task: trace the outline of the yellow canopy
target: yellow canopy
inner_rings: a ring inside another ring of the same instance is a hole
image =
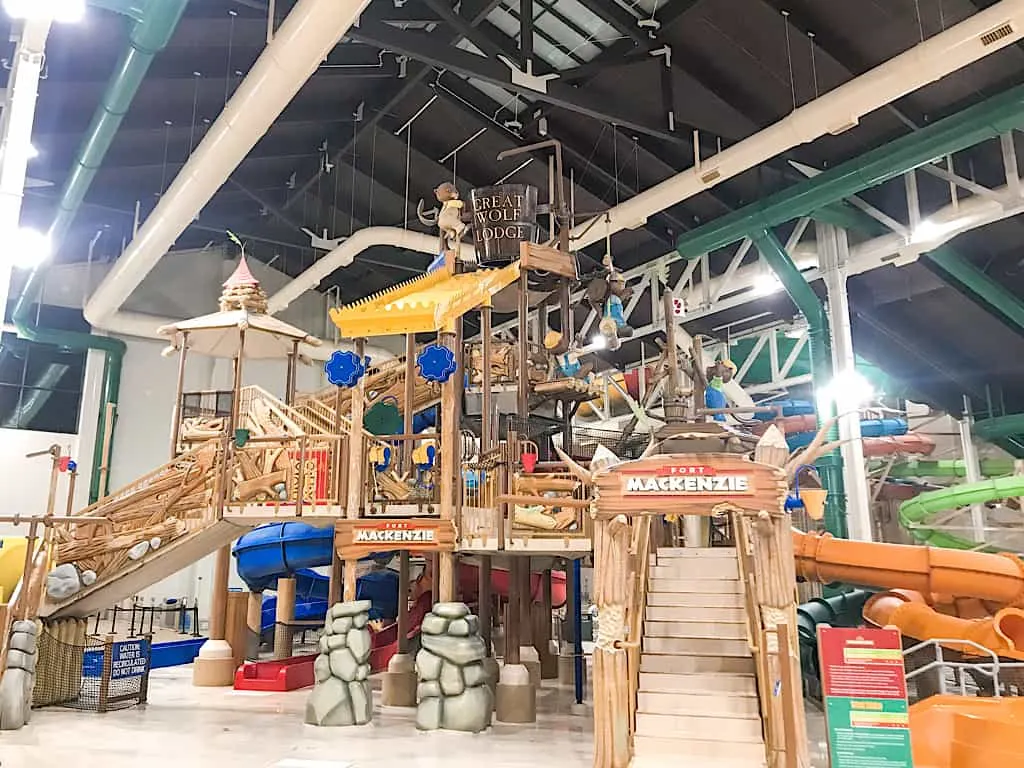
[[[520,274],[519,261],[499,269],[488,269],[452,276],[442,269],[401,284],[351,305],[330,310],[331,319],[345,337],[356,338],[426,332],[453,332],[455,320],[467,312],[489,303],[491,297],[517,280]]]

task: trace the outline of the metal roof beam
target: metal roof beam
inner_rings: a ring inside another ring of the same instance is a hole
[[[467,19],[454,10],[448,0],[423,0],[426,5],[438,15],[445,24],[464,38],[469,40],[489,57],[495,57],[502,55],[511,58],[515,58],[515,52],[510,50],[492,37],[481,25],[474,25]]]
[[[376,44],[385,49],[398,51],[430,65],[483,81],[535,100],[557,106],[599,120],[618,124],[671,141],[685,141],[685,139],[655,124],[631,115],[616,112],[606,100],[592,97],[555,79],[543,80],[513,72],[504,64],[472,54],[450,46],[441,45],[427,35],[405,32],[377,23],[366,23],[352,29],[349,34],[352,39]]]
[[[351,136],[342,137],[343,145],[334,155],[333,162],[338,162],[359,140],[366,129],[376,126],[378,122],[414,91],[431,70],[428,66],[413,66],[400,81],[402,83],[396,90],[387,92],[374,104],[368,104],[364,110],[362,124]],[[472,26],[480,25],[489,13],[500,4],[500,0],[463,0],[462,13],[469,19]],[[291,207],[304,191],[308,190],[319,179],[321,171],[318,169],[307,181],[301,184],[284,206],[286,210]],[[450,39],[452,45],[462,39],[460,34]]]

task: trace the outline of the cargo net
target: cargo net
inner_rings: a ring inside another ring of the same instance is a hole
[[[84,629],[85,621],[79,620],[82,626],[79,632],[76,627],[60,627],[56,633],[46,626],[39,634],[37,667],[33,695],[33,708],[53,706],[100,712],[129,708],[145,702],[147,697],[151,642],[148,638],[115,642],[86,636]]]

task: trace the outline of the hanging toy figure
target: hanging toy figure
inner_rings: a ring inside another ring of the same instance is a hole
[[[706,375],[708,382],[705,392],[705,407],[709,409],[722,409],[728,407],[728,401],[724,392],[724,384],[732,380],[737,370],[736,365],[730,360],[720,360],[706,370]],[[725,414],[717,413],[712,416],[715,421],[726,422]]]
[[[620,346],[620,339],[632,337],[633,330],[626,321],[624,314],[624,303],[630,300],[632,292],[626,283],[624,275],[616,270],[609,255],[604,258],[604,265],[607,271],[603,276],[591,281],[585,289],[585,299],[595,311],[599,312],[601,316],[598,328],[600,333],[605,339],[606,348],[613,350]]]
[[[574,378],[586,380],[593,371],[594,367],[592,363],[581,363],[578,346],[572,343],[569,349],[561,354],[556,351],[562,344],[562,335],[557,331],[552,330],[545,335],[544,342],[545,349],[554,356],[557,367],[565,378]]]
[[[427,226],[437,226],[439,231],[439,256],[443,256],[446,252],[452,251],[458,259],[462,239],[469,226],[462,218],[464,203],[456,186],[449,181],[439,185],[434,191],[437,201],[441,203],[441,208],[425,211],[422,199],[417,206],[417,215],[421,223]]]

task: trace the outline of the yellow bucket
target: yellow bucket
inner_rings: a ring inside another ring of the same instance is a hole
[[[800,491],[800,498],[809,517],[814,520],[819,520],[823,518],[825,501],[828,493],[827,489],[802,488]]]

